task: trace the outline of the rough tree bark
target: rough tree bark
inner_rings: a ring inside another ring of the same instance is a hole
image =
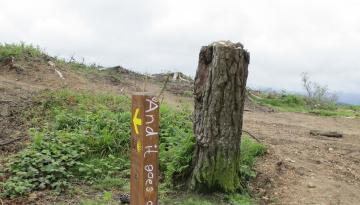
[[[191,175],[189,184],[191,189],[203,192],[220,191],[231,192],[238,188],[240,184],[239,169],[240,146],[242,129],[243,114],[246,82],[248,73],[249,54],[240,43],[233,43],[229,41],[219,41],[206,46],[202,47],[199,56],[199,61],[195,81],[194,91],[195,97],[194,122],[194,131],[196,139],[196,146],[194,155]]]

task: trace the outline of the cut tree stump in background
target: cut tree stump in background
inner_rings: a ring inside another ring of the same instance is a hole
[[[240,149],[246,81],[248,74],[249,54],[240,43],[233,43],[229,41],[220,41],[201,48],[199,56],[199,61],[194,86],[195,103],[194,116],[194,131],[196,139],[196,146],[193,160],[192,171],[189,184],[191,189],[203,192],[220,191],[231,192],[238,188],[240,184],[239,170],[240,154]]]

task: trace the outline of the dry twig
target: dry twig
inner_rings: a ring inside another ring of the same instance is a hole
[[[14,102],[12,100],[0,100],[0,103],[7,103]]]
[[[163,94],[166,88],[167,84],[168,83],[170,79],[170,75],[168,75],[166,79],[160,92],[158,96],[157,95],[157,99],[161,99],[160,98]]]
[[[260,143],[261,142],[256,136],[245,130],[243,130],[241,131],[247,134],[258,142]]]
[[[10,140],[6,142],[0,143],[0,146],[4,146],[15,142],[20,140],[23,138],[18,137],[20,138],[17,138]]]

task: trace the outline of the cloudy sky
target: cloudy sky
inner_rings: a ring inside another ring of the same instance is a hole
[[[360,1],[354,0],[250,0],[224,0],[220,1],[204,0],[87,0],[22,0],[0,0],[0,42],[16,42],[23,41],[40,46],[52,55],[67,57],[74,55],[79,59],[84,57],[89,64],[95,62],[105,66],[120,65],[138,71],[152,73],[171,70],[178,71],[194,76],[196,70],[199,48],[217,40],[228,40],[242,42],[251,54],[248,83],[251,87],[282,89],[301,92],[300,72],[308,72],[313,80],[328,86],[334,92],[360,94]]]

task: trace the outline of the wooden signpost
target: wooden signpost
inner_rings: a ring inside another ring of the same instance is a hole
[[[132,97],[132,117],[131,140],[131,179],[130,190],[131,196],[130,205],[158,205],[158,166],[159,138],[159,104],[157,99],[155,96],[148,93],[135,93]]]

